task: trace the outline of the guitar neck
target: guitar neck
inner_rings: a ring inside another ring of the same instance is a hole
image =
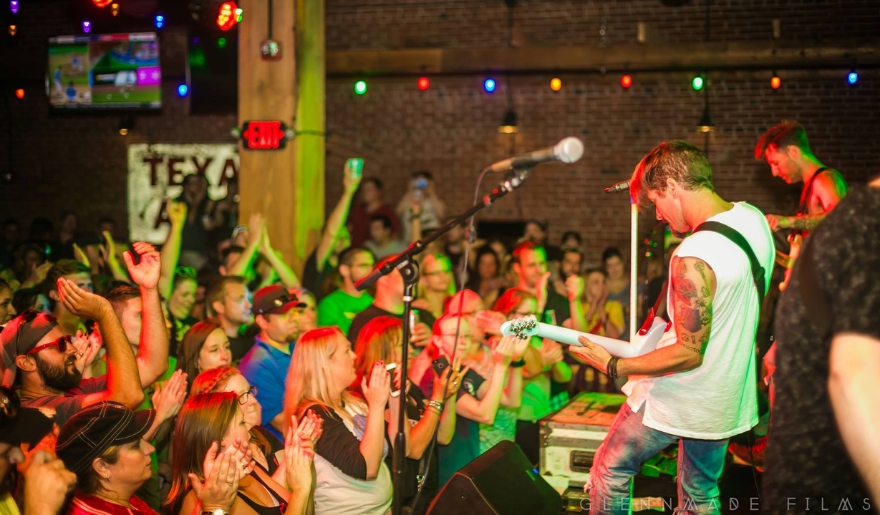
[[[643,345],[597,335],[582,333],[571,329],[542,323],[538,323],[536,329],[536,334],[541,337],[545,337],[558,342],[570,345],[578,346],[582,346],[578,339],[581,335],[606,349],[612,355],[623,358],[629,358],[638,356],[646,353]],[[656,344],[656,340],[652,346],[647,350],[652,350]],[[651,338],[645,338],[644,341],[650,343]]]

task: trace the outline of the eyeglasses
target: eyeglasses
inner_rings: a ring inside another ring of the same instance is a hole
[[[249,396],[252,395],[256,397],[257,393],[257,386],[251,386],[248,391],[245,392],[239,396],[239,401],[240,405],[246,405],[249,400]]]
[[[0,386],[0,417],[4,417],[8,420],[13,420],[17,415],[20,408],[20,401],[15,391],[8,387],[4,386]]]
[[[72,344],[74,337],[71,335],[65,335],[55,340],[50,342],[36,347],[32,349],[25,354],[30,355],[35,354],[43,349],[54,346],[57,347],[58,351],[62,353],[65,353],[68,345]]]
[[[461,333],[463,334],[459,334],[459,339],[464,339],[468,340],[472,338],[470,333]],[[453,333],[442,333],[441,336],[455,338],[456,335]]]
[[[191,267],[177,267],[174,274],[180,277],[185,277],[195,279],[197,278],[197,273],[195,269]]]

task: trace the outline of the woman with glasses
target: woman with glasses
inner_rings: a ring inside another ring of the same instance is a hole
[[[242,443],[251,439],[247,429],[246,415],[241,404],[241,396],[233,392],[198,394],[188,400],[178,416],[175,428],[172,488],[166,503],[169,512],[175,515],[191,515],[197,508],[197,492],[192,489],[191,480],[206,473],[198,457],[219,443],[220,452],[238,455],[244,473],[238,485],[235,499],[227,513],[231,515],[304,515],[309,505],[313,480],[312,459],[315,440],[320,437],[320,426],[313,415],[306,416],[300,425],[291,425],[287,434],[283,463],[274,474],[270,474],[257,460],[250,462],[246,455],[237,454]]]
[[[187,377],[195,377],[201,372],[225,366],[229,366],[232,360],[232,356],[228,337],[219,324],[213,318],[197,323],[186,333],[180,346],[177,367],[187,373]]]
[[[429,398],[417,387],[406,381],[406,417],[411,424],[404,424],[408,432],[407,439],[409,443],[404,473],[402,498],[404,503],[412,508],[414,514],[424,513],[439,490],[438,475],[438,459],[435,446],[432,442],[434,434],[437,429],[437,445],[448,445],[454,433],[456,420],[454,402],[446,403],[457,391],[461,380],[468,368],[461,369],[459,358],[442,374],[433,373],[433,393]],[[359,333],[355,354],[356,379],[351,388],[358,392],[361,381],[369,376],[377,361],[396,364],[395,375],[401,372],[403,325],[398,319],[384,316],[372,319]],[[416,497],[419,486],[418,475],[425,477],[420,494]],[[400,377],[396,375],[394,391],[400,390]],[[386,460],[387,465],[393,469],[390,455]],[[392,398],[389,402],[398,403],[400,399]]]
[[[571,378],[571,368],[563,360],[562,346],[558,343],[550,340],[532,337],[528,343],[540,353],[542,368],[535,374],[527,368],[523,367],[523,382],[522,401],[516,417],[515,440],[531,463],[537,463],[539,459],[538,421],[555,409],[551,402],[553,383],[566,384]],[[512,289],[505,292],[494,305],[493,309],[505,315],[508,320],[529,316],[535,316],[537,311],[537,299],[533,294],[519,289]],[[568,399],[566,391],[563,398]]]
[[[236,393],[245,416],[245,425],[250,435],[250,446],[254,459],[271,474],[275,474],[279,465],[279,452],[283,452],[283,443],[273,434],[261,426],[262,408],[257,398],[258,394],[257,387],[250,385],[245,377],[234,367],[224,366],[200,373],[193,382],[190,395],[194,396],[207,393],[226,392]]]

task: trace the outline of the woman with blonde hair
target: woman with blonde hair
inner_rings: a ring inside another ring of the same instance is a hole
[[[392,499],[392,482],[390,472],[383,459],[391,452],[391,445],[386,440],[385,410],[389,398],[391,381],[383,361],[376,361],[368,378],[361,380],[362,400],[347,389],[356,380],[355,356],[350,343],[337,326],[312,330],[302,335],[295,346],[288,373],[285,400],[285,420],[294,420],[310,409],[323,420],[323,434],[316,446],[315,466],[317,479],[314,494],[315,514],[385,514],[390,510]],[[396,427],[396,403],[392,403],[390,428]]]
[[[272,477],[256,462],[251,462],[247,453],[240,452],[249,439],[244,412],[241,408],[239,396],[232,392],[199,394],[190,398],[179,413],[175,429],[172,486],[166,504],[170,513],[178,515],[189,515],[198,509],[197,492],[192,489],[193,480],[209,473],[203,467],[199,457],[219,445],[220,452],[234,454],[243,474],[228,515],[301,515],[307,512],[313,478],[311,471],[312,451],[310,438],[314,436],[314,419],[306,418],[299,428],[293,425],[287,432],[284,466]]]
[[[187,377],[196,377],[200,372],[232,364],[232,356],[228,337],[218,322],[212,318],[194,324],[185,334],[179,346],[177,368],[187,373]]]
[[[424,513],[439,490],[438,473],[438,458],[433,436],[437,429],[437,445],[448,445],[455,431],[455,402],[447,402],[456,392],[462,378],[468,369],[462,369],[458,357],[443,375],[434,374],[432,393],[430,399],[417,387],[406,381],[406,418],[415,424],[404,424],[408,445],[407,459],[404,467],[402,499],[405,504],[411,507],[414,514]],[[397,365],[395,372],[401,373],[403,329],[401,321],[395,318],[382,316],[374,318],[362,329],[357,340],[355,364],[357,376],[353,389],[372,371],[376,362],[393,363]],[[420,472],[426,478],[420,489],[418,479]],[[397,390],[400,386],[400,376],[395,381]],[[392,399],[391,403],[398,403],[399,399]],[[393,469],[389,458],[386,463]],[[392,432],[398,429],[392,426]]]

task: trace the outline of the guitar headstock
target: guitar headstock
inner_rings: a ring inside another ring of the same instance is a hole
[[[515,335],[520,339],[525,340],[537,334],[538,322],[535,316],[531,315],[525,317],[521,317],[504,323],[501,327],[501,332],[503,336]]]

